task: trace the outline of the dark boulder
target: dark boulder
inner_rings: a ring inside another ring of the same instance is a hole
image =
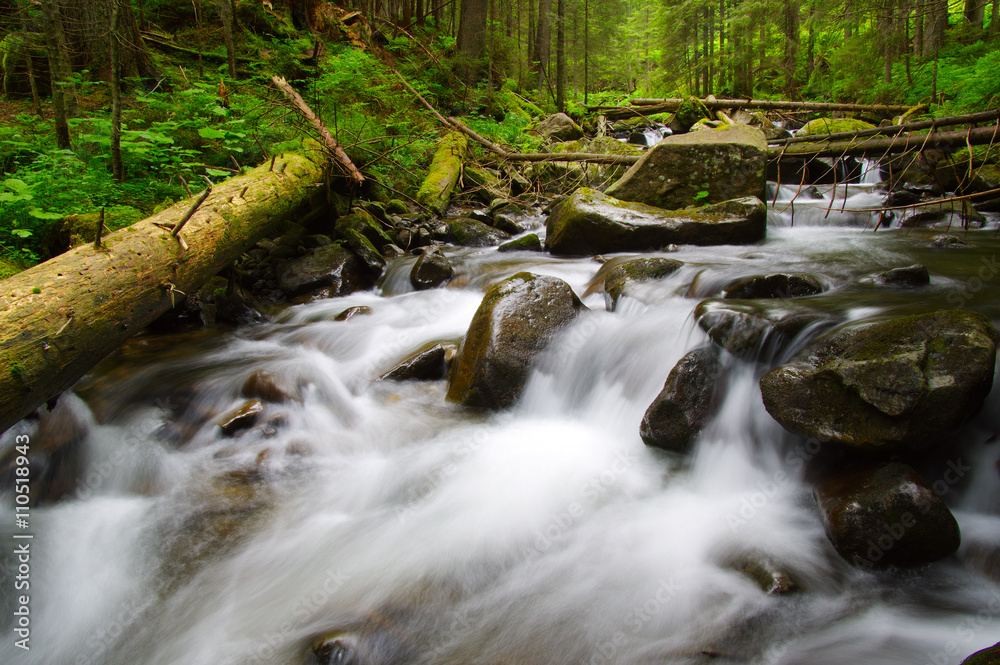
[[[289,297],[293,297],[323,291],[330,297],[347,295],[354,292],[370,288],[374,285],[374,280],[367,267],[354,253],[339,244],[332,244],[317,248],[310,253],[281,265],[276,271],[279,289]]]
[[[265,370],[260,370],[253,373],[244,383],[241,390],[241,396],[248,398],[257,398],[274,403],[299,402],[303,401],[297,386],[285,377]]]
[[[835,332],[814,343],[791,363],[774,369],[760,381],[765,408],[787,430],[832,441],[862,450],[883,453],[898,452],[932,443],[961,425],[980,405],[992,386],[998,335],[989,319],[981,314],[959,310],[947,310],[877,322]]]
[[[431,343],[401,361],[391,369],[380,376],[379,380],[401,381],[412,380],[437,380],[446,378],[448,360],[456,351],[453,344]]]
[[[451,372],[448,399],[467,406],[500,409],[512,405],[521,394],[535,359],[556,333],[573,320],[586,308],[568,284],[556,278],[520,272],[488,289],[473,319]]]
[[[979,651],[973,654],[964,660],[961,665],[996,665],[1000,664],[1000,643]]]
[[[355,306],[347,308],[334,317],[334,321],[341,322],[345,322],[357,316],[371,315],[373,312],[372,308],[367,306]]]
[[[448,223],[449,235],[456,244],[472,247],[483,247],[494,246],[509,239],[510,235],[500,230],[470,218],[458,218]]]
[[[905,288],[915,288],[928,285],[930,281],[929,273],[926,267],[920,264],[915,264],[910,266],[894,268],[875,275],[872,279],[875,284]]]
[[[409,276],[411,284],[418,290],[425,290],[435,288],[448,282],[452,277],[454,273],[451,263],[440,249],[436,247],[430,247],[423,250],[411,269]]]
[[[695,316],[699,326],[708,334],[712,341],[736,356],[749,360],[774,355],[782,350],[809,327],[827,325],[832,321],[831,316],[808,308],[783,306],[784,301],[731,301],[716,299],[709,299],[699,303],[695,310]]]
[[[697,435],[716,412],[720,403],[718,386],[723,369],[718,350],[712,347],[703,347],[689,352],[672,369],[662,390],[646,411],[640,427],[640,435],[645,444],[675,452],[684,453],[689,451]]]
[[[581,188],[552,211],[547,222],[547,247],[553,254],[570,255],[589,255],[618,252],[659,250],[672,244],[716,245],[723,244],[749,244],[763,239],[766,231],[766,208],[759,199],[748,197],[695,209],[669,211],[642,204],[624,202],[588,188]]]
[[[823,292],[823,285],[815,278],[806,274],[784,273],[777,273],[768,275],[756,275],[740,279],[727,286],[722,295],[726,299],[788,298],[815,295]]]
[[[910,466],[899,462],[850,471],[821,483],[814,490],[822,514],[827,535],[837,552],[847,561],[859,567],[880,569],[892,566],[917,566],[936,561],[948,556],[959,548],[961,538],[958,524],[951,512],[925,479]]]

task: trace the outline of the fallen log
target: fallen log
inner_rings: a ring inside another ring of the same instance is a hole
[[[450,132],[440,140],[427,175],[417,194],[417,203],[431,210],[442,216],[449,206],[453,191],[461,177],[467,145],[466,137],[457,132]]]
[[[218,184],[182,229],[188,249],[170,232],[192,207],[191,199],[182,201],[153,216],[104,237],[99,249],[88,243],[0,282],[0,432],[4,431],[49,399],[70,387],[95,364],[245,252],[278,223],[307,208],[314,183],[323,181],[323,165],[298,154],[286,154],[243,175]]]
[[[862,112],[885,113],[904,113],[912,107],[905,105],[854,104],[846,103],[743,99],[710,99],[701,101],[710,109],[735,109],[739,108],[748,109],[786,110]],[[686,100],[678,98],[654,99],[636,98],[629,101],[634,106],[647,106],[665,107],[664,110],[674,111]]]
[[[852,132],[839,132],[827,134],[800,136],[769,141],[769,145],[786,145],[798,143],[841,140],[880,135],[895,135],[907,132],[966,124],[971,125],[1000,119],[1000,108],[988,111],[977,113],[946,117],[869,129]]]
[[[357,185],[363,184],[364,178],[360,172],[329,131],[299,94],[287,82],[283,77],[272,76],[271,80],[275,85],[293,105],[298,113],[314,127],[321,138],[324,146],[330,153],[331,158],[339,162],[347,171]]]
[[[960,131],[923,134],[910,134],[906,136],[865,138],[858,140],[795,144],[781,147],[770,147],[768,151],[770,158],[805,156],[815,157],[853,155],[880,155],[892,152],[900,152],[933,148],[954,148],[969,145],[991,144],[1000,141],[1000,124],[993,126]]]

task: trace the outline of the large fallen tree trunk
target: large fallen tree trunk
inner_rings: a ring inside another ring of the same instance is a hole
[[[844,140],[878,135],[885,136],[895,135],[907,132],[961,125],[970,125],[997,120],[1000,116],[1000,108],[978,113],[938,118],[896,125],[892,125],[851,132],[839,132],[828,134],[815,134],[768,141],[770,145],[782,145],[811,142]]]
[[[791,101],[754,100],[749,99],[710,99],[702,101],[708,109],[746,109],[862,112],[893,114],[906,112],[911,107],[903,105],[881,105]],[[597,107],[593,110],[599,110],[610,119],[616,119],[676,111],[685,100],[681,99],[645,99],[637,98],[631,100],[632,107]]]
[[[866,138],[855,140],[787,145],[780,148],[771,146],[768,151],[771,158],[805,156],[880,155],[892,152],[900,152],[933,148],[954,148],[969,145],[991,144],[1000,141],[1000,125],[962,131],[945,132],[925,134],[910,134],[906,136]]]
[[[300,155],[289,154],[214,187],[177,236],[171,232],[192,209],[192,200],[182,201],[153,216],[103,238],[99,249],[88,243],[0,282],[0,432],[4,431],[53,396],[68,388],[95,364],[238,257],[281,221],[307,209],[314,183],[323,181],[323,165]]]

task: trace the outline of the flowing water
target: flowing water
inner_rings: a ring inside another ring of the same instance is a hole
[[[412,293],[406,278],[413,257],[396,260],[378,290],[288,308],[260,327],[136,340],[61,405],[90,424],[85,444],[88,465],[73,496],[32,512],[31,651],[14,647],[10,574],[16,564],[6,551],[0,663],[58,664],[304,664],[315,639],[338,635],[329,663],[725,663],[942,665],[1000,641],[1000,587],[995,553],[1000,549],[1000,445],[986,442],[1000,427],[998,389],[947,452],[964,471],[943,493],[964,533],[961,555],[919,570],[877,572],[851,567],[828,544],[806,474],[823,447],[784,432],[763,409],[757,382],[769,364],[729,361],[725,402],[687,459],[644,447],[638,432],[641,417],[678,359],[707,340],[691,316],[697,303],[737,277],[773,271],[809,271],[827,285],[827,293],[800,300],[845,322],[939,308],[970,307],[1000,321],[996,220],[962,237],[974,246],[943,250],[929,248],[929,230],[874,229],[872,214],[852,211],[881,203],[870,183],[799,191],[774,187],[767,240],[754,246],[684,247],[671,255],[687,264],[670,277],[634,288],[613,313],[606,311],[595,260],[448,248],[457,276],[448,288]],[[445,402],[445,381],[399,383],[374,379],[428,342],[461,340],[487,286],[522,269],[566,280],[591,308],[552,342],[517,406],[501,414],[474,413]],[[302,400],[267,404],[258,425],[235,437],[224,437],[214,419],[244,402],[239,390],[249,375],[263,368],[298,385]],[[731,563],[749,556],[775,561],[800,587],[794,594],[769,595]],[[930,267],[932,286],[896,292],[870,283],[873,273],[918,262]],[[334,322],[336,314],[356,304],[372,307],[372,314]],[[3,436],[5,446],[34,427],[25,421]],[[943,463],[922,468],[930,481],[940,481]],[[8,544],[14,528],[5,509],[2,535]]]

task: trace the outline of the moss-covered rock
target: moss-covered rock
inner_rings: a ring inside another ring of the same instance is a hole
[[[467,406],[494,409],[509,407],[520,397],[534,361],[556,333],[573,320],[586,308],[568,284],[556,278],[521,272],[491,287],[476,312],[460,349],[458,360],[451,372],[448,399]]]
[[[461,174],[467,146],[467,141],[464,135],[458,132],[450,132],[443,137],[438,145],[427,176],[421,186],[416,198],[421,205],[442,215],[449,205],[452,194]]]
[[[497,249],[498,252],[528,251],[537,252],[543,251],[543,247],[540,239],[537,234],[531,233],[502,244]]]
[[[955,552],[961,541],[959,527],[953,515],[928,482],[911,467],[900,463],[889,463],[850,471],[819,484],[814,492],[824,519],[827,536],[841,557],[858,567],[880,569],[892,566],[918,566],[939,560]]]
[[[979,651],[973,654],[964,660],[961,665],[1000,665],[1000,643],[990,647]]]
[[[588,188],[581,188],[554,208],[547,221],[547,246],[552,253],[567,255],[590,255],[615,252],[659,250],[672,244],[716,245],[721,244],[749,244],[763,239],[766,231],[766,208],[761,200],[750,197],[729,201],[698,209],[666,210],[642,204],[622,201]]]
[[[663,257],[647,257],[605,264],[600,272],[604,272],[604,288],[606,305],[609,311],[614,311],[620,298],[627,293],[628,285],[666,277],[674,273],[684,265],[680,260]]]
[[[558,113],[550,115],[546,118],[535,127],[535,133],[547,141],[552,142],[558,142],[573,141],[582,138],[584,135],[582,128],[565,113]]]
[[[843,132],[855,132],[875,128],[875,126],[864,121],[851,118],[842,118],[838,119],[826,118],[818,118],[807,123],[799,130],[798,135],[802,136],[819,135],[824,135]]]
[[[367,267],[371,273],[376,279],[384,273],[386,266],[386,262],[380,253],[372,243],[366,236],[354,229],[348,229],[344,234],[346,243],[354,253]]]
[[[380,250],[385,246],[394,243],[394,238],[388,233],[380,222],[368,211],[361,209],[356,209],[349,214],[341,217],[334,223],[334,234],[339,238],[347,240],[349,231],[355,231],[365,237],[376,249]]]
[[[904,451],[938,441],[961,424],[978,409],[992,386],[998,336],[990,320],[981,314],[958,310],[945,310],[858,326],[823,337],[800,354],[793,362],[770,371],[760,382],[765,408],[786,430],[817,437],[869,452],[886,454]]]
[[[448,229],[450,236],[456,244],[473,247],[483,247],[494,246],[510,238],[509,234],[483,223],[467,217],[452,220],[448,224]]]
[[[683,357],[670,372],[662,390],[650,405],[645,413],[640,426],[640,435],[645,444],[674,452],[685,453],[689,451],[697,435],[716,412],[720,403],[720,379],[723,369],[717,348],[709,346],[696,349]]]
[[[650,149],[616,182],[605,191],[608,195],[624,200],[670,209],[681,209],[689,206],[708,204],[748,196],[760,196],[764,189],[767,160],[767,146],[762,132],[758,129],[737,125],[727,125],[722,128],[666,137]]]
[[[625,165],[591,164],[576,162],[544,162],[531,166],[533,177],[537,179],[543,190],[551,192],[564,192],[579,186],[594,187],[602,187],[620,178],[629,168]],[[642,156],[642,151],[637,146],[628,144],[607,136],[590,139],[582,139],[555,144],[548,150],[553,153],[578,153],[632,156],[637,157]]]
[[[470,184],[473,188],[473,195],[479,200],[486,204],[491,204],[494,200],[506,198],[511,194],[500,178],[498,173],[490,169],[471,166],[467,166],[464,170],[464,181],[468,190]]]
[[[409,211],[408,207],[405,202],[399,199],[390,199],[385,206],[385,211],[391,215],[406,215]]]
[[[711,119],[713,115],[701,100],[692,96],[688,96],[682,103],[671,119],[669,126],[674,134],[683,134],[689,131],[693,125],[702,119]]]

